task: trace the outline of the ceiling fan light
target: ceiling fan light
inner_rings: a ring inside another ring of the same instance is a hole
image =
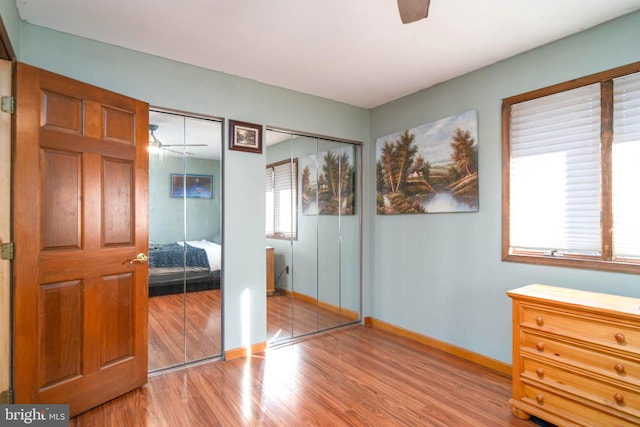
[[[397,0],[398,9],[400,14],[401,20],[403,24],[411,23],[427,17],[430,3],[430,0]]]
[[[158,125],[153,124],[149,124],[149,139],[148,141],[149,145],[158,148],[160,148],[162,145],[155,135],[154,136],[154,131],[158,129]]]

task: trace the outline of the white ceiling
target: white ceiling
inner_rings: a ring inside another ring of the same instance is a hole
[[[403,26],[398,15],[396,0],[92,0],[16,0],[17,10],[24,21],[48,28],[250,79],[366,108],[371,108],[596,25],[640,8],[640,0],[431,0],[429,18]]]

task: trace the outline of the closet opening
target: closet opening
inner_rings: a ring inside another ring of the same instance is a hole
[[[267,298],[267,337],[269,344],[282,343],[294,338],[357,322],[361,320],[361,240],[362,232],[361,209],[361,144],[357,142],[268,127],[266,133],[266,164],[265,171],[266,215],[265,234],[267,251],[273,250],[274,288]]]
[[[156,108],[151,108],[149,114],[149,302],[148,306],[149,350],[148,359],[149,373],[221,356],[222,338],[221,318],[222,252],[222,119]]]

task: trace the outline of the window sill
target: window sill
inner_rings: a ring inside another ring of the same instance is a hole
[[[291,236],[281,235],[277,234],[271,235],[267,234],[266,237],[267,239],[284,240],[297,240],[297,235]]]
[[[503,255],[502,260],[508,262],[515,262],[538,265],[559,267],[592,270],[634,274],[640,274],[640,262],[626,261],[608,261],[597,259],[593,257],[586,257],[582,258],[565,256],[561,257],[527,254],[512,254]]]

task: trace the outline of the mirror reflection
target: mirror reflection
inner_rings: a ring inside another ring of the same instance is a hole
[[[149,370],[152,371],[220,355],[221,351],[221,303],[220,298],[221,258],[221,150],[222,124],[220,120],[160,110],[151,110],[149,116],[150,129],[149,138]]]
[[[276,342],[324,330],[360,320],[360,210],[359,206],[360,146],[356,144],[272,129],[266,132],[267,157],[266,174],[266,247],[273,248],[274,266],[274,291],[267,301],[267,330],[269,342]]]

